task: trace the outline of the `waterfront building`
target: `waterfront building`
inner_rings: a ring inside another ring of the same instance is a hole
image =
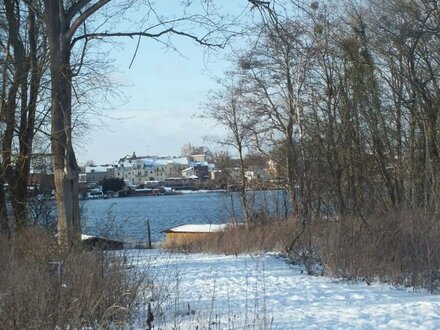
[[[116,166],[114,165],[92,165],[90,166],[86,166],[85,169],[85,180],[88,186],[92,185],[96,185],[104,179],[116,178]],[[84,180],[84,178],[81,179]]]
[[[182,170],[188,167],[188,159],[185,157],[169,157],[147,156],[137,157],[134,153],[133,156],[121,158],[118,164],[116,174],[118,178],[123,178],[125,182],[134,185],[145,185],[151,182],[163,182],[170,178],[180,177]]]

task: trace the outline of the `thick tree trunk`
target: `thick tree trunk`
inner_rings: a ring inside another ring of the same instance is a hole
[[[16,185],[15,198],[17,202],[14,212],[16,218],[27,218],[28,212],[27,202],[28,198],[27,188],[29,181],[31,162],[35,125],[35,118],[42,73],[39,64],[37,56],[37,44],[38,34],[35,15],[31,7],[28,10],[28,28],[29,52],[26,71],[30,75],[30,79],[25,79],[22,83],[21,87],[22,93],[21,111],[19,131],[19,154],[16,160]]]
[[[72,132],[71,119],[72,107],[71,103],[72,89],[72,76],[70,68],[70,41],[68,37],[68,25],[65,20],[63,7],[61,1],[45,0],[46,12],[46,21],[48,33],[48,39],[50,54],[51,86],[52,126],[51,131],[52,147],[52,162],[54,177],[58,227],[58,241],[61,248],[66,251],[75,241],[80,240],[80,221],[79,212],[78,181],[79,171],[72,145]]]
[[[9,186],[9,191],[15,223],[15,230],[19,231],[26,223],[28,216],[27,204],[28,198],[27,188],[29,179],[30,163],[35,125],[35,116],[42,71],[38,64],[37,56],[39,39],[35,15],[32,8],[28,8],[27,15],[27,27],[28,35],[25,43],[20,35],[25,26],[24,22],[17,13],[22,9],[20,3],[12,0],[5,0],[4,3],[7,20],[8,36],[8,41],[13,49],[13,55],[8,53],[9,58],[14,64],[13,74],[10,78],[11,82],[6,98],[6,84],[3,88],[2,95],[3,100],[2,107],[5,113],[4,118],[6,125],[2,143],[3,168],[5,177]],[[12,152],[17,136],[19,145],[19,153],[13,155]],[[4,212],[5,223],[2,224],[2,228],[6,228],[7,222],[6,212]],[[5,70],[3,80],[6,81],[7,72]],[[5,199],[3,191],[1,199]],[[5,201],[1,201],[1,205],[5,205]],[[17,125],[17,118],[21,119]],[[29,81],[29,74],[32,75]]]
[[[26,53],[24,45],[20,35],[20,23],[16,15],[18,10],[17,5],[13,0],[4,1],[7,20],[8,34],[8,41],[11,45],[13,49],[14,72],[11,85],[7,94],[7,98],[5,118],[5,122],[6,126],[4,135],[2,148],[3,166],[4,171],[8,184],[12,207],[14,212],[15,228],[18,231],[25,225],[27,214],[20,211],[23,207],[23,202],[17,194],[17,185],[16,164],[14,164],[12,150],[16,123],[15,120],[17,108],[17,100],[21,87],[26,84],[27,73],[26,66]],[[22,89],[22,98],[28,92]]]

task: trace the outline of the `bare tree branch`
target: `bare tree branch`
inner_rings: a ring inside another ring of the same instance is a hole
[[[207,41],[206,35],[200,38],[192,34],[174,29],[175,28],[169,28],[164,30],[157,33],[139,32],[125,32],[105,33],[107,32],[85,34],[75,38],[72,41],[72,48],[76,42],[85,39],[98,39],[112,37],[127,37],[131,38],[138,37],[158,38],[164,35],[169,34],[174,34],[190,38],[199,44],[205,46],[211,47],[224,48],[227,43],[230,37],[225,41],[221,43],[214,43]]]
[[[100,0],[94,4],[79,15],[71,25],[66,35],[69,41],[73,36],[76,31],[87,19],[87,18],[91,16],[101,8],[111,1],[112,0]],[[68,17],[72,16],[72,19],[84,6],[80,7],[79,6],[74,10],[74,6],[73,6],[69,8],[68,13]],[[85,6],[88,1],[89,2],[91,1],[89,0],[83,0]],[[72,8],[72,12],[70,11]]]

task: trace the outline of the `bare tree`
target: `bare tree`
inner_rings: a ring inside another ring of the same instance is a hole
[[[4,124],[2,139],[2,169],[0,177],[8,183],[8,191],[10,196],[15,223],[15,229],[20,230],[24,225],[27,218],[27,191],[35,130],[35,125],[38,101],[41,88],[41,80],[45,71],[46,53],[45,42],[46,42],[41,23],[37,18],[37,13],[34,7],[21,1],[4,0],[3,5],[6,24],[2,26],[5,32],[5,45],[2,49],[5,55],[3,64],[2,91],[2,102],[1,111]],[[8,221],[6,212],[2,216],[2,231],[7,231]],[[1,203],[5,210],[5,196],[2,183],[0,197]]]
[[[263,141],[272,141],[271,145],[279,145],[279,140],[283,143],[282,148],[284,156],[283,165],[286,181],[286,188],[290,195],[290,200],[294,213],[300,215],[303,220],[309,211],[308,194],[305,187],[307,173],[306,158],[304,146],[304,140],[306,136],[305,113],[308,96],[307,91],[307,85],[310,78],[310,70],[315,50],[315,39],[305,22],[294,16],[285,17],[277,15],[274,10],[270,8],[268,21],[263,25],[257,44],[248,52],[243,54],[239,63],[241,67],[245,85],[244,89],[250,106],[257,117],[264,118],[260,123],[259,132],[266,134],[257,141],[261,149]],[[300,199],[298,197],[298,190],[299,186]]]
[[[78,175],[79,171],[72,143],[72,83],[74,76],[71,62],[72,48],[81,43],[85,52],[87,43],[94,39],[117,37],[127,37],[150,38],[158,40],[163,36],[177,35],[189,38],[201,45],[223,47],[225,39],[225,30],[213,19],[204,15],[194,15],[168,20],[161,17],[156,13],[149,2],[145,3],[149,15],[154,16],[157,20],[151,25],[135,31],[126,32],[105,30],[105,26],[91,32],[87,28],[87,22],[106,8],[113,8],[120,14],[132,6],[136,5],[137,1],[126,1],[118,3],[107,0],[54,1],[50,0],[44,0],[44,15],[46,23],[50,53],[50,60],[52,91],[52,125],[51,129],[53,170],[55,180],[58,217],[58,237],[60,245],[65,249],[75,241],[79,239],[81,229],[79,214],[78,187]],[[206,32],[201,36],[180,29],[178,23],[187,22],[204,27]],[[220,34],[224,40],[218,43],[215,38]],[[165,44],[172,45],[169,41],[164,41]]]
[[[248,185],[246,175],[245,159],[246,151],[250,147],[258,119],[246,109],[246,105],[243,99],[243,91],[239,88],[240,82],[235,80],[234,74],[232,72],[229,78],[222,83],[221,90],[211,95],[211,100],[205,107],[204,117],[214,120],[215,123],[219,124],[226,129],[226,136],[221,138],[215,138],[216,142],[222,146],[231,147],[237,152],[240,166],[240,179],[241,185],[240,189],[242,210],[243,210],[243,220],[247,227],[252,219],[251,208],[248,201],[247,192]]]

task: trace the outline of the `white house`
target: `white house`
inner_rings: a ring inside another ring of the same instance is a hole
[[[127,182],[137,185],[143,184],[148,181],[164,181],[168,178],[180,177],[182,169],[188,168],[188,161],[186,157],[159,157],[155,156],[141,157],[136,157],[134,154],[134,157],[124,157],[119,161],[117,171],[117,177],[123,178]]]

